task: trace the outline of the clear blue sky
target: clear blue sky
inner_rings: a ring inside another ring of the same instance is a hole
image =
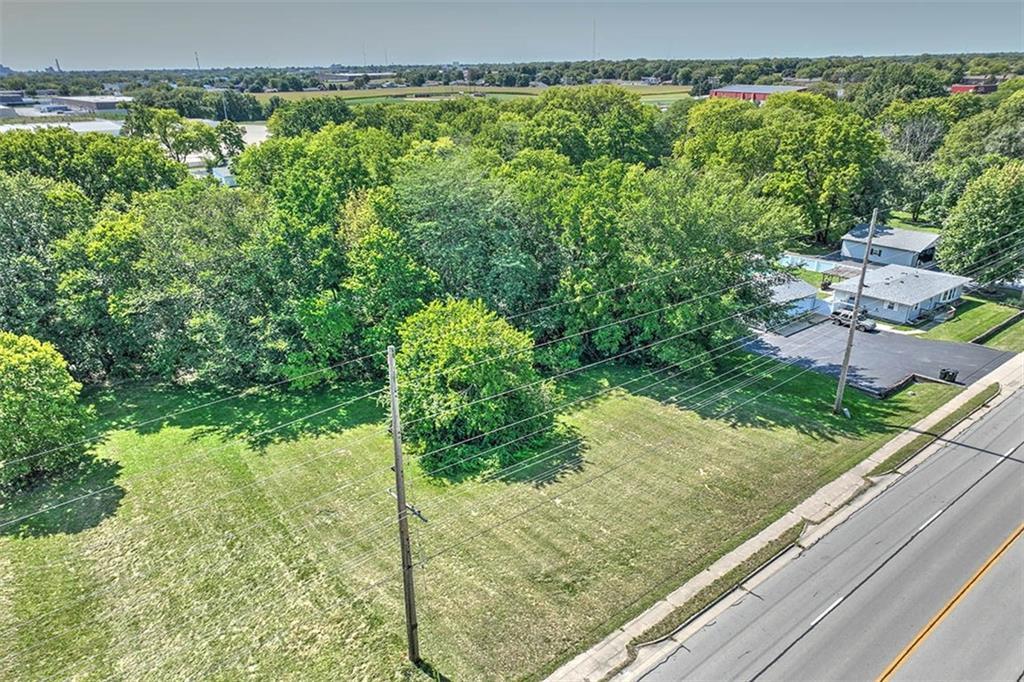
[[[36,69],[51,65],[56,56],[64,69],[135,68],[179,68],[194,65],[193,52],[198,51],[203,66],[364,64],[393,63],[493,62],[584,59],[593,56],[594,22],[598,57],[705,58],[783,56],[858,55],[1006,51],[1024,51],[1024,0],[983,1],[871,2],[856,0],[709,2],[440,2],[418,1],[361,3],[216,0],[195,3],[173,0],[92,1],[0,0],[0,62],[16,69]]]

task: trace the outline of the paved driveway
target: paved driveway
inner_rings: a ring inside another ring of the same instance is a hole
[[[970,384],[1012,357],[1013,353],[975,344],[940,341],[919,338],[909,335],[879,331],[875,332],[856,332],[849,376],[850,384],[874,394],[886,394],[912,374],[938,379],[940,368],[959,370],[958,383]],[[764,332],[759,339],[749,345],[750,350],[803,366],[811,366],[817,371],[838,377],[848,332],[848,328],[824,322],[786,337]]]

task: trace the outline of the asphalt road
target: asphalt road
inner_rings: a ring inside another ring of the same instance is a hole
[[[953,368],[959,371],[958,383],[971,383],[1011,358],[1013,353],[975,344],[940,341],[890,332],[857,332],[851,358],[850,383],[862,389],[878,393],[897,385],[911,373],[938,379],[940,368]],[[766,332],[748,347],[753,351],[813,369],[821,373],[839,376],[840,363],[848,334],[848,328],[826,322],[785,337]]]
[[[1020,390],[923,463],[689,639],[643,678],[647,682],[686,680],[875,680],[899,660],[891,679],[1020,680],[1024,671],[1024,535],[1011,542],[1024,520],[1024,392]]]

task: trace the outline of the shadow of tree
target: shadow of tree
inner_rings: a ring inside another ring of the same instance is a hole
[[[531,444],[517,453],[512,461],[506,464],[504,469],[492,478],[510,484],[528,483],[538,489],[559,483],[571,475],[582,473],[586,462],[585,455],[588,447],[577,428],[566,425],[559,425],[556,432]]]
[[[818,374],[826,370],[812,360],[787,364],[759,356],[737,355],[724,365],[719,378],[709,384],[700,380],[669,381],[649,389],[639,390],[637,394],[695,413],[705,419],[719,421],[735,428],[789,429],[814,438],[832,441],[842,438],[857,438],[892,431],[906,412],[898,395],[887,400],[880,400],[858,391],[847,391],[846,404],[857,417],[850,419],[832,412],[836,383],[832,377]],[[743,365],[752,358],[756,359],[752,365]]]
[[[113,461],[82,454],[72,459],[63,475],[39,481],[27,489],[11,494],[0,507],[0,535],[19,537],[40,537],[58,534],[74,534],[95,527],[117,511],[126,492],[116,482],[122,466]]]
[[[155,433],[169,426],[191,430],[190,439],[195,440],[214,435],[226,440],[241,440],[254,450],[260,451],[273,444],[333,433],[384,418],[385,412],[374,396],[362,397],[380,386],[366,382],[351,382],[306,390],[263,389],[240,395],[233,389],[183,387],[172,384],[129,386],[94,391],[89,400],[97,407],[99,434],[122,429],[144,435]]]

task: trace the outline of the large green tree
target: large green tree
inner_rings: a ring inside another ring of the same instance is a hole
[[[326,96],[303,99],[288,103],[276,109],[268,120],[267,124],[271,134],[285,136],[299,136],[303,134],[317,132],[329,124],[337,124],[349,121],[353,116],[351,109],[340,96]]]
[[[966,190],[944,223],[943,236],[938,249],[938,258],[944,269],[954,273],[967,275],[985,284],[1005,280],[1019,279],[1024,273],[1024,233],[1021,228],[1024,211],[1024,162],[1014,160],[1001,167],[990,168],[968,184]]]
[[[553,424],[553,386],[542,380],[533,365],[533,342],[530,335],[515,329],[479,302],[451,300],[434,302],[407,319],[399,328],[400,346],[397,362],[403,418],[403,431],[428,474],[452,478],[508,464],[527,453],[526,442],[514,441]],[[511,448],[499,446],[513,441]]]
[[[80,440],[92,414],[77,403],[81,387],[69,374],[64,360],[52,344],[41,342],[29,336],[0,331],[0,493],[31,483],[40,476],[58,473],[69,464],[78,453],[74,447],[65,447]]]
[[[392,136],[377,129],[358,129],[350,123],[339,125],[329,124],[313,135],[301,137],[273,137],[262,144],[250,147],[238,157],[233,166],[240,185],[267,192],[277,206],[300,220],[321,224],[336,224],[341,210],[350,194],[357,189],[387,184],[391,178],[393,162],[401,150],[399,143]]]
[[[31,335],[40,338],[53,339],[57,274],[54,258],[55,243],[73,230],[86,229],[92,219],[93,205],[80,189],[69,183],[34,177],[26,173],[10,175],[0,172],[0,274],[0,329]]]
[[[552,254],[552,243],[543,223],[520,198],[514,187],[468,153],[443,147],[405,159],[394,183],[394,193],[402,214],[400,231],[419,262],[438,274],[443,292],[459,298],[482,299],[489,307],[503,314],[518,313],[536,305],[550,289],[552,282],[543,280],[544,264]]]
[[[156,142],[130,137],[118,137],[96,133],[79,134],[65,128],[56,127],[32,131],[16,130],[0,135],[0,171],[9,172],[25,171],[35,175],[75,183],[93,200],[98,203],[113,192],[127,197],[137,193],[176,186],[185,176],[185,167],[169,158]]]

